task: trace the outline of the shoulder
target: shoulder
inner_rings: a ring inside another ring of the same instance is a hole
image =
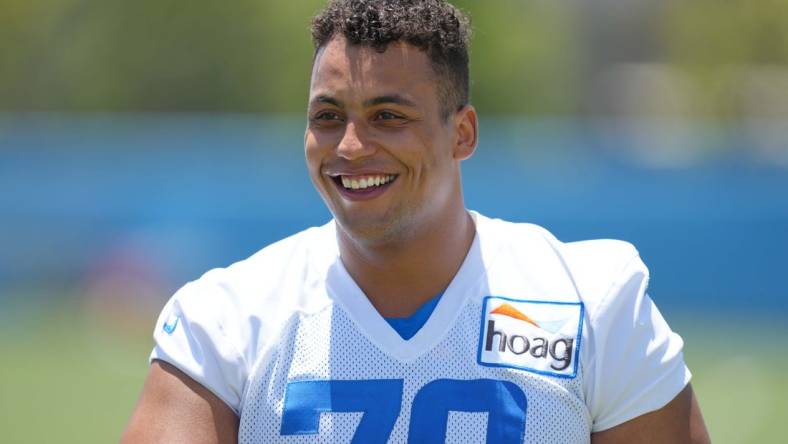
[[[270,245],[249,258],[226,267],[211,270],[198,279],[185,285],[172,296],[160,314],[154,333],[155,346],[150,358],[167,361],[210,390],[237,412],[249,372],[262,352],[275,343],[279,331],[288,320],[299,313],[319,310],[329,304],[322,284],[327,269],[336,257],[336,246],[333,222],[321,227],[309,229]]]
[[[263,305],[273,299],[291,300],[295,303],[299,301],[298,294],[293,292],[293,287],[307,287],[324,278],[326,269],[336,258],[336,244],[333,222],[323,226],[310,228],[269,245],[248,258],[235,263],[227,267],[212,269],[196,280],[186,285],[183,289],[189,289],[203,303],[212,310],[235,306],[240,309]]]
[[[479,230],[488,237],[490,244],[499,244],[497,257],[488,275],[492,294],[510,295],[514,298],[545,302],[581,302],[584,308],[578,328],[581,332],[577,345],[583,391],[595,432],[607,429],[643,414],[661,408],[686,386],[691,376],[683,361],[681,338],[672,331],[646,292],[650,275],[635,247],[628,242],[606,239],[562,242],[544,228],[530,224],[512,223],[498,220],[480,219]]]
[[[571,272],[579,291],[594,302],[600,302],[615,286],[636,277],[646,285],[649,277],[648,270],[641,260],[639,252],[631,243],[619,240],[604,239],[564,243],[561,248],[562,256]]]
[[[480,233],[487,237],[488,243],[496,245],[496,255],[507,259],[495,259],[497,269],[506,268],[510,274],[516,273],[529,275],[530,279],[539,283],[539,287],[555,293],[567,294],[572,293],[593,312],[602,304],[613,287],[634,277],[646,283],[648,279],[648,270],[641,260],[637,249],[629,242],[610,239],[604,239],[563,242],[546,229],[535,224],[510,222],[498,219],[492,219],[476,215]]]

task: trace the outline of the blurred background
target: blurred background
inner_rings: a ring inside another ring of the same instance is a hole
[[[172,0],[0,0],[0,417],[0,441],[12,443],[104,443],[118,440],[144,380],[155,317],[174,290],[206,271],[244,258],[268,243],[331,217],[310,185],[303,163],[303,133],[311,53],[308,25],[323,0],[203,2]],[[685,341],[685,353],[713,440],[718,443],[779,442],[788,404],[788,308],[785,276],[788,271],[788,7],[787,1],[712,0],[624,2],[609,0],[468,0],[455,2],[471,14],[476,28],[472,49],[472,100],[481,114],[481,143],[476,155],[463,166],[467,205],[488,215],[545,225],[561,239],[618,238],[635,243],[652,272],[650,294]]]

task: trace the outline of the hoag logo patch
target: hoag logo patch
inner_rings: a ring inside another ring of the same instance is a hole
[[[574,378],[577,372],[584,307],[582,303],[519,300],[501,297],[489,296],[484,299],[478,355],[479,365],[509,367],[552,376]]]

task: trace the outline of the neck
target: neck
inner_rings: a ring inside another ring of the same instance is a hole
[[[475,227],[471,217],[461,205],[458,211],[453,211],[450,215],[421,228],[417,233],[411,233],[406,240],[381,244],[371,244],[353,239],[351,235],[337,225],[341,259],[350,274],[381,315],[385,317],[408,317],[425,302],[443,291],[453,279],[463,262],[475,237]]]

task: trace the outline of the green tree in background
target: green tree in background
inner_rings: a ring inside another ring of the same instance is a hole
[[[241,0],[235,2],[164,0],[4,0],[0,29],[0,110],[133,111],[220,111],[301,113],[305,99],[312,48],[308,32],[308,22],[324,0],[281,2]],[[491,112],[563,113],[572,110],[571,50],[573,38],[567,12],[549,2],[530,3],[517,0],[458,2],[470,12],[477,27],[473,48],[474,101],[481,108]]]
[[[270,1],[254,0],[188,2],[180,0],[3,0],[0,10],[0,111],[190,111],[302,113],[312,52],[307,23],[325,0]],[[471,14],[475,29],[472,51],[473,102],[487,114],[567,115],[578,111],[590,78],[587,61],[596,58],[594,46],[586,44],[587,30],[607,26],[596,22],[601,16],[626,17],[625,4],[595,0],[582,5],[576,1],[464,0],[455,2]],[[629,26],[627,35],[614,38],[610,45],[657,38],[660,62],[689,72],[697,81],[703,105],[700,112],[714,116],[731,115],[737,98],[726,92],[740,79],[741,65],[788,66],[788,4],[785,0],[720,2],[705,0],[697,2],[669,1],[662,5],[658,16],[644,15],[650,26]],[[629,55],[641,62],[644,55]]]

